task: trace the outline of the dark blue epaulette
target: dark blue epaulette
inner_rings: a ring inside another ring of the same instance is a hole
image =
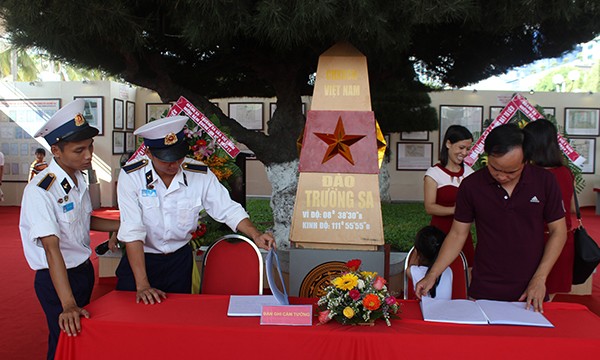
[[[55,174],[51,173],[49,173],[36,185],[47,191],[52,185],[56,179],[56,178]]]
[[[208,167],[205,165],[196,164],[188,163],[184,163],[182,166],[183,169],[186,170],[193,172],[203,173],[206,174],[207,172]]]
[[[142,160],[123,166],[122,168],[126,173],[130,173],[134,171],[138,170],[144,167],[148,164],[148,160],[146,159],[142,159]]]

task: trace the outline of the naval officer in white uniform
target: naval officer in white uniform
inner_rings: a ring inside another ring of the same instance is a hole
[[[53,158],[49,166],[34,177],[24,190],[20,218],[20,229],[25,257],[30,267],[36,271],[34,286],[36,294],[45,313],[49,329],[48,359],[53,359],[61,329],[69,336],[75,336],[81,331],[80,316],[91,316],[83,307],[89,303],[94,283],[94,270],[89,258],[91,253],[90,242],[90,229],[102,231],[117,231],[118,222],[91,216],[92,206],[85,177],[82,171],[91,167],[94,137],[98,134],[98,129],[90,126],[82,115],[85,103],[84,99],[78,99],[61,108],[34,136],[43,137],[51,147]]]
[[[260,248],[269,249],[274,246],[273,235],[259,232],[249,219],[248,215],[241,205],[231,200],[228,191],[205,165],[186,157],[189,147],[184,134],[184,127],[188,117],[172,116],[148,123],[136,130],[134,134],[143,137],[147,152],[145,156],[125,165],[120,172],[118,182],[118,199],[121,223],[117,238],[126,244],[126,257],[122,258],[116,272],[118,279],[117,290],[136,291],[136,301],[148,304],[160,303],[166,297],[166,293],[191,293],[193,259],[192,250],[188,243],[198,223],[199,212],[203,209],[215,220],[225,223],[234,231],[240,231],[252,239]]]

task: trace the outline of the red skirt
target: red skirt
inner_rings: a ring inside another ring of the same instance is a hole
[[[546,283],[547,293],[552,294],[562,292],[570,292],[571,290],[574,256],[574,235],[573,230],[567,231],[567,239],[562,251],[548,276]],[[548,234],[547,233],[545,237],[546,242],[548,238]]]

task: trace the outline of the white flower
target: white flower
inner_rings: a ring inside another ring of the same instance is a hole
[[[357,288],[360,290],[364,289],[365,285],[365,284],[364,280],[360,279],[358,281]]]

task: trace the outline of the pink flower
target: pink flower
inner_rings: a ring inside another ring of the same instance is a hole
[[[388,296],[390,297],[386,297],[385,300],[386,304],[390,306],[395,305],[397,302],[396,298],[392,296]]]
[[[353,289],[349,291],[349,296],[354,300],[358,300],[360,297],[360,293],[357,289]]]
[[[320,324],[324,324],[331,320],[329,317],[330,310],[325,310],[319,312],[318,320]]]
[[[383,277],[379,276],[377,276],[373,283],[373,287],[377,290],[382,290],[386,283],[386,281]]]

